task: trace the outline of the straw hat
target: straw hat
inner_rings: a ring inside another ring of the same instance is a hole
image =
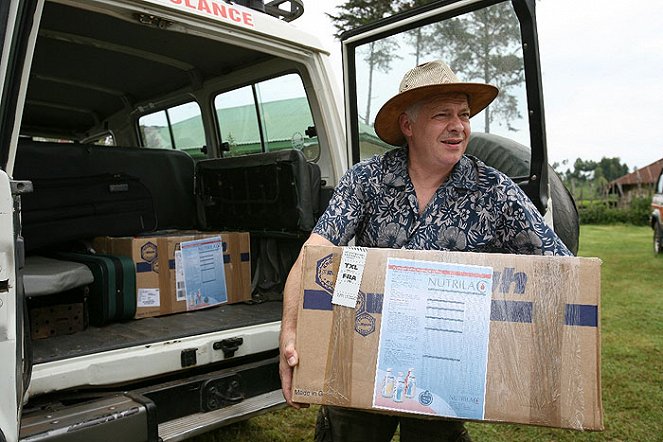
[[[495,98],[499,92],[498,88],[492,85],[481,83],[468,83],[460,82],[458,78],[448,65],[439,60],[435,60],[418,66],[412,69],[405,74],[400,84],[399,93],[393,97],[382,106],[375,119],[374,128],[378,136],[384,141],[392,145],[399,146],[405,144],[405,139],[400,129],[399,122],[400,115],[413,103],[424,98],[447,93],[462,93],[468,96],[471,113],[470,117],[474,116],[490,104]]]

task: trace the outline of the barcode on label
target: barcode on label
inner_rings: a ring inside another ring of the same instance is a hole
[[[184,281],[177,281],[176,284],[176,297],[177,301],[181,301],[186,300],[186,290],[185,286]]]

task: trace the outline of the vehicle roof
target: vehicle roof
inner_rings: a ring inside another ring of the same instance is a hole
[[[55,136],[71,139],[83,139],[89,135],[88,131],[119,111],[188,87],[194,90],[207,80],[275,58],[268,49],[255,49],[264,43],[281,49],[323,51],[316,38],[281,20],[251,9],[233,6],[252,25],[202,16],[199,11],[178,10],[169,6],[170,0],[134,0],[112,7],[92,2],[78,3],[67,0],[45,3],[36,43],[22,123],[22,133],[29,135]],[[230,29],[241,45],[226,43],[219,36]],[[157,6],[148,8],[136,8],[136,4]],[[204,37],[217,32],[216,40]],[[186,4],[194,4],[194,0],[188,0]]]

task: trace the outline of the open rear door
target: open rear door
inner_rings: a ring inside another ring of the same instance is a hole
[[[346,116],[346,126],[348,130],[348,158],[350,165],[391,148],[376,136],[373,126],[375,115],[383,104],[397,92],[403,74],[413,67],[430,60],[441,59],[451,66],[462,81],[491,83],[500,87],[500,95],[487,110],[472,118],[472,133],[477,134],[483,132],[490,135],[475,137],[496,144],[491,152],[467,151],[511,176],[525,191],[540,211],[545,214],[548,203],[548,175],[542,88],[535,18],[535,0],[447,0],[434,2],[425,6],[398,14],[342,35]],[[505,137],[531,149],[514,155],[514,161],[505,161],[505,152],[511,148],[502,144]],[[498,164],[491,164],[490,156],[497,157],[498,163],[521,163],[519,168],[506,170]]]
[[[20,235],[18,208],[19,194],[30,190],[30,183],[17,183],[10,180],[27,83],[27,76],[36,35],[40,12],[43,4],[43,0],[0,1],[0,37],[1,41],[0,66],[0,281],[0,375],[3,381],[3,399],[0,403],[0,441],[17,441],[19,436],[20,410],[24,389],[29,381],[30,364],[25,352],[23,327],[24,299],[20,273],[23,257]]]

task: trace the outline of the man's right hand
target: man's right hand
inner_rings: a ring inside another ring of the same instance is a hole
[[[296,403],[292,401],[292,381],[294,368],[299,362],[298,354],[295,348],[297,313],[301,297],[300,289],[302,278],[302,271],[301,267],[303,258],[302,253],[300,253],[288,276],[284,289],[283,312],[281,324],[280,345],[279,373],[284,397],[288,405],[297,408],[304,408],[310,406],[307,404]],[[334,245],[324,237],[313,233],[305,243],[305,245]]]
[[[280,350],[279,373],[281,380],[281,384],[284,397],[288,405],[298,409],[304,407],[308,407],[308,404],[301,404],[292,401],[292,381],[294,368],[298,363],[298,355],[296,350],[294,337],[288,337],[282,341],[282,345]]]

